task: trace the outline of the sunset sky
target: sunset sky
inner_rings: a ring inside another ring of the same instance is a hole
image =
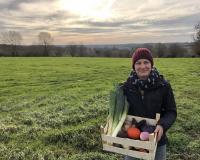
[[[200,0],[118,0],[0,0],[0,32],[4,32],[12,30],[20,32],[23,37],[23,44],[36,44],[38,40],[37,35],[41,32],[50,32],[54,40],[54,44],[69,44],[73,43],[90,44],[111,44],[134,43],[165,42],[191,42],[193,39],[194,27],[200,20]]]

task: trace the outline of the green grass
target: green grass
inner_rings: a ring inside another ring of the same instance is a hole
[[[105,123],[108,112],[109,98],[109,91],[113,88],[113,84],[125,81],[130,71],[131,62],[130,59],[109,58],[0,58],[0,137],[0,159],[14,159],[18,160],[25,159],[54,159],[85,160],[97,159],[106,160],[116,160],[121,158],[120,155],[103,152],[100,140],[99,126]],[[174,91],[176,99],[178,111],[178,116],[175,125],[169,130],[168,135],[170,142],[168,149],[168,160],[180,159],[189,160],[200,159],[200,118],[199,114],[200,110],[199,106],[200,102],[200,59],[183,59],[155,59],[155,63],[158,69],[170,82]]]

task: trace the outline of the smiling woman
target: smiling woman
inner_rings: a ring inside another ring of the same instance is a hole
[[[71,13],[80,15],[82,17],[90,18],[98,20],[99,19],[103,19],[111,17],[111,8],[115,0],[79,0],[60,0],[60,7],[65,10],[71,12]]]

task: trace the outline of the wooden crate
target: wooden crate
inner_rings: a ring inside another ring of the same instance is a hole
[[[131,139],[127,138],[113,137],[111,135],[107,135],[104,133],[108,132],[106,130],[107,128],[105,127],[101,127],[101,133],[103,148],[103,150],[111,152],[118,153],[123,155],[127,155],[133,157],[142,159],[147,160],[154,160],[157,146],[156,137],[157,135],[153,133],[149,135],[149,141],[144,141]],[[135,118],[137,122],[138,122],[145,119],[147,123],[147,124],[155,126],[160,118],[160,114],[156,114],[156,119],[152,119],[140,117],[135,116],[127,115],[126,119],[130,120],[134,118]],[[144,152],[132,149],[133,147],[147,150],[149,152]]]

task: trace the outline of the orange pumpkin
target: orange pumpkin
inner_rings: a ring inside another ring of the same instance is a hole
[[[140,139],[140,133],[141,133],[139,129],[134,127],[135,128],[131,127],[127,130],[128,137],[134,139]]]

